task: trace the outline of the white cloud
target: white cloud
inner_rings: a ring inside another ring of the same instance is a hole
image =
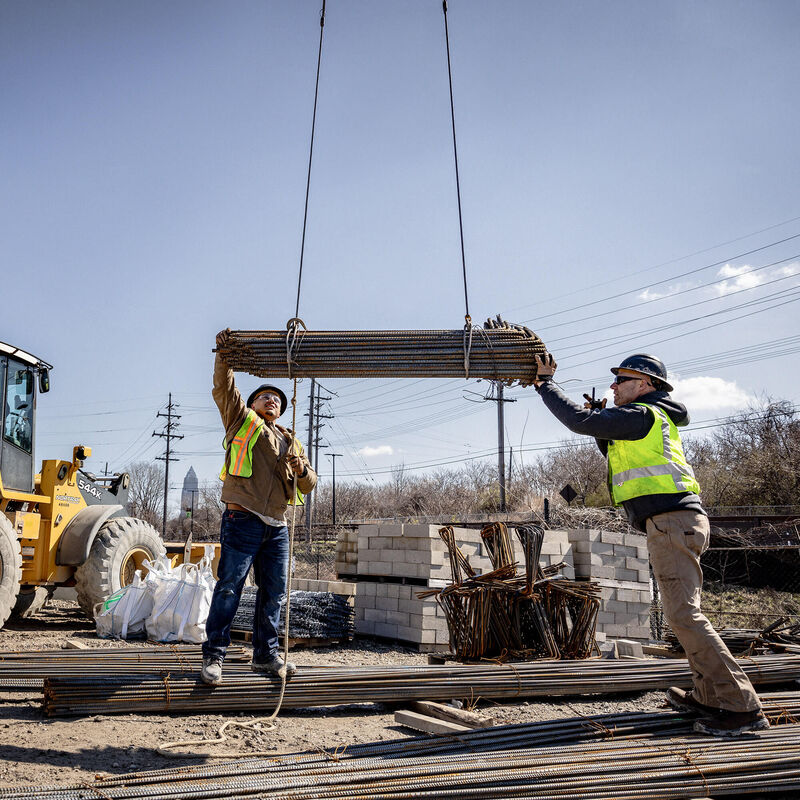
[[[761,271],[755,273],[750,265],[744,265],[740,267],[734,267],[729,264],[725,264],[718,272],[718,276],[724,278],[731,278],[713,286],[718,295],[723,295],[740,290],[753,288],[761,284],[770,276]]]
[[[692,287],[692,284],[686,283],[678,283],[656,290],[648,288],[638,294],[638,300],[645,302],[671,296],[677,293]]]
[[[722,409],[736,409],[745,407],[755,399],[733,382],[716,377],[700,376],[686,379],[676,379],[672,381],[674,388],[672,395],[674,399],[686,405],[692,416],[695,412]]]
[[[388,455],[392,455],[394,451],[392,447],[388,445],[380,445],[374,447],[370,446],[366,446],[360,449],[358,453],[365,458]]]
[[[780,267],[777,271],[777,274],[782,277],[786,277],[796,275],[800,272],[800,262],[794,262],[794,263]]]

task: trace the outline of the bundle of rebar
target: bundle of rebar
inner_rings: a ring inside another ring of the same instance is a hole
[[[419,592],[418,597],[434,596],[445,613],[452,650],[458,660],[471,661],[483,658],[516,659],[557,658],[580,659],[589,657],[596,650],[595,635],[600,589],[595,583],[553,578],[545,574],[539,563],[544,534],[543,528],[533,525],[520,525],[515,530],[524,550],[525,576],[518,575],[513,546],[508,527],[503,523],[493,523],[484,527],[480,534],[494,568],[490,573],[477,576],[456,543],[453,526],[444,526],[439,532],[448,549],[454,582],[444,588]]]
[[[0,789],[0,797],[21,800],[84,800],[89,797],[123,800],[160,797],[182,800],[190,798],[279,797],[288,800],[334,799],[409,800],[416,798],[477,800],[514,798],[544,800],[579,797],[583,800],[651,800],[738,795],[790,797],[800,787],[800,727],[785,715],[771,721],[781,723],[757,735],[728,740],[690,734],[691,717],[674,712],[605,715],[481,729],[449,736],[371,743],[333,750],[296,753],[264,758],[247,758],[215,764],[205,763],[96,779],[92,782],[58,787],[41,786]]]
[[[748,654],[772,652],[800,652],[800,623],[787,616],[778,619],[763,629],[752,629],[726,628],[716,631],[720,637],[733,654]],[[664,634],[664,639],[675,652],[682,652],[682,648],[673,631],[669,630]]]
[[[486,699],[511,700],[538,697],[624,693],[692,686],[692,675],[685,659],[622,661],[595,659],[582,661],[535,661],[496,665],[437,665],[390,667],[310,668],[300,666],[286,687],[283,708],[295,708],[419,700]],[[229,671],[226,664],[224,682],[215,688],[199,682],[199,673],[191,679],[181,675],[106,677],[53,676],[45,679],[43,706],[49,716],[151,712],[196,712],[201,708],[207,713],[262,711],[275,706],[280,692],[280,680]],[[800,655],[773,655],[745,658],[739,664],[755,685],[781,684],[800,677]]]
[[[294,639],[322,638],[327,639],[352,639],[354,624],[354,610],[345,597],[327,592],[313,592],[297,590],[291,592],[289,636]],[[252,631],[255,613],[257,589],[253,587],[244,587],[236,614],[231,626],[234,631]],[[279,636],[283,636],[285,616],[283,612],[283,600],[281,611],[281,621]]]
[[[175,675],[188,675],[198,673],[202,663],[202,651],[199,645],[170,644],[162,645],[131,647],[90,647],[85,649],[21,651],[0,651],[0,688],[28,688],[42,685],[44,678],[52,676],[110,676],[169,673]],[[249,656],[241,646],[228,647],[226,662],[230,669],[248,669]]]
[[[498,319],[485,322],[483,327],[471,326],[457,330],[310,331],[298,326],[282,331],[230,331],[226,341],[216,350],[233,370],[271,378],[313,377],[318,378],[374,377],[415,378],[482,378],[513,384],[529,385],[537,376],[536,356],[548,353],[537,335],[524,326],[504,322]]]

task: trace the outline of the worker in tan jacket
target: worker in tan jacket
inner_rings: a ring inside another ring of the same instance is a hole
[[[221,498],[225,505],[220,532],[221,552],[217,581],[206,626],[207,639],[203,644],[202,681],[214,685],[221,683],[223,659],[230,640],[230,626],[237,610],[246,578],[252,565],[258,589],[253,629],[253,671],[280,676],[294,674],[295,666],[290,662],[284,663],[278,652],[278,631],[281,602],[284,596],[288,563],[288,531],[285,520],[287,504],[297,502],[314,488],[317,478],[300,444],[288,430],[275,422],[287,407],[287,396],[277,387],[266,384],[255,389],[245,402],[235,384],[233,372],[218,351],[215,359],[213,395],[225,428],[225,463],[221,475],[224,481]],[[219,333],[216,341],[218,349],[226,343],[229,333],[227,329]],[[293,495],[296,478],[297,494]]]

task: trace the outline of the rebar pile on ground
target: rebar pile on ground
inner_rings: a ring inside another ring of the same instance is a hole
[[[596,584],[547,577],[553,568],[542,569],[538,563],[545,532],[536,525],[518,525],[516,532],[523,548],[525,563],[525,577],[517,575],[513,545],[505,523],[493,523],[483,528],[480,534],[495,570],[483,575],[476,575],[456,543],[452,526],[444,526],[439,532],[448,549],[454,583],[442,588],[417,593],[420,598],[435,596],[446,616],[451,646],[457,659],[468,661],[484,658],[513,659],[559,658],[580,659],[589,657],[596,649],[595,636],[600,590]]]
[[[166,644],[146,647],[97,647],[67,650],[7,651],[0,652],[0,688],[13,688],[42,687],[44,678],[52,676],[115,676],[137,674],[155,674],[168,673],[176,675],[197,673],[202,664],[202,654],[200,645],[174,644]],[[233,669],[240,665],[242,671],[249,670],[249,656],[242,646],[231,646],[226,653],[226,665]]]
[[[751,654],[773,652],[800,652],[800,622],[792,622],[789,617],[782,617],[777,620],[762,630],[729,628],[722,629],[716,632],[733,654]],[[682,653],[683,649],[672,631],[668,630],[664,635],[664,639],[674,651]]]
[[[354,610],[345,597],[327,592],[313,592],[296,590],[291,592],[289,637],[297,639],[324,638],[329,639],[352,639],[354,624]],[[257,588],[244,586],[237,611],[232,624],[232,629],[240,631],[253,631]],[[281,620],[279,636],[284,636],[284,619],[283,601],[281,611]]]
[[[271,378],[313,377],[318,378],[372,377],[415,378],[481,378],[503,381],[507,386],[516,381],[527,386],[537,377],[536,356],[547,352],[540,338],[523,326],[488,319],[483,327],[455,330],[312,331],[300,328],[295,331],[230,331],[228,341],[217,350],[233,370]]]
[[[291,708],[421,700],[444,701],[461,698],[473,702],[479,697],[495,700],[517,700],[535,697],[624,693],[692,686],[692,676],[685,659],[656,659],[640,661],[618,661],[599,659],[582,661],[539,661],[485,665],[436,665],[391,667],[309,668],[301,666],[287,685],[282,707]],[[226,669],[225,680],[214,688],[199,681],[199,673],[192,679],[174,675],[130,677],[49,677],[44,680],[43,708],[49,716],[73,716],[90,714],[184,712],[196,713],[201,707],[204,713],[263,711],[275,707],[280,690],[280,681],[271,677],[231,672]],[[779,684],[800,678],[800,655],[773,655],[746,658],[738,662],[753,683],[758,685]]]
[[[218,764],[202,764],[95,779],[94,783],[55,787],[40,786],[0,789],[0,797],[21,800],[84,800],[88,797],[125,800],[159,797],[173,798],[278,797],[288,800],[338,799],[411,800],[418,797],[471,800],[518,798],[536,800],[577,797],[585,800],[654,800],[729,795],[794,796],[800,789],[800,727],[784,715],[779,724],[757,735],[728,740],[689,734],[692,718],[674,711],[604,715],[489,728],[453,735],[371,743],[333,750],[298,753],[265,758],[245,758]],[[767,701],[765,707],[781,706],[781,700]]]

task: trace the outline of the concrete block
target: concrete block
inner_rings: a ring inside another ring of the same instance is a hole
[[[597,615],[597,621],[598,625],[602,625],[606,629],[607,624],[614,624],[616,621],[616,615],[607,611],[600,610]]]
[[[397,638],[397,625],[395,624],[376,622],[374,628],[374,635],[390,638]]]
[[[375,622],[368,620],[356,620],[354,628],[356,634],[367,635],[375,635]]]
[[[403,535],[404,528],[403,524],[393,523],[389,523],[385,524],[378,525],[378,531],[375,535],[379,535],[383,537],[399,537]]]
[[[438,526],[426,524],[405,524],[403,527],[403,536],[411,538],[423,538],[427,539],[432,538],[440,538],[438,534]]]
[[[637,570],[638,576],[638,582],[645,583],[649,585],[650,577],[650,573],[649,569],[643,569],[645,568]]]
[[[424,644],[434,644],[436,641],[436,630],[422,630],[420,632],[419,643]]]
[[[618,568],[616,571],[616,578],[620,580],[633,581],[638,581],[638,571],[622,568]]]
[[[392,575],[392,564],[388,562],[379,561],[375,561],[367,564],[365,569],[363,571],[367,574],[373,575],[388,576]],[[359,565],[361,568],[361,560],[359,560]]]
[[[394,583],[387,583],[385,584],[380,584],[384,589],[385,593],[390,597],[399,598],[400,594],[401,585]]]
[[[381,622],[385,621],[385,616],[387,612],[383,610],[375,608],[366,607],[364,610],[364,618],[366,621]]]
[[[628,639],[619,639],[615,641],[616,653],[618,657],[623,657],[644,658],[641,642]]]
[[[619,532],[611,531],[607,531],[603,530],[601,534],[600,540],[605,543],[616,544],[624,544],[624,534]]]
[[[397,636],[399,640],[418,644],[422,643],[422,637],[423,631],[413,627],[399,625],[397,629]],[[435,639],[435,635],[431,638]]]
[[[437,630],[435,634],[435,640],[436,644],[448,645],[450,640],[449,637],[449,632],[446,630]]]
[[[397,611],[387,611],[385,621],[388,623],[400,626],[409,626],[410,622],[410,616],[409,614]]]
[[[581,528],[581,529],[567,529],[568,540],[572,543],[593,542],[601,539],[601,532],[598,530]]]
[[[630,611],[628,603],[617,600],[609,600],[602,602],[601,607],[604,611],[612,613],[620,612],[627,613]]]
[[[398,599],[393,597],[383,596],[379,596],[375,598],[375,608],[386,612],[392,611],[395,612],[398,610]]]
[[[596,578],[613,579],[616,574],[616,569],[612,566],[602,566],[596,567],[592,566],[590,578]]]

